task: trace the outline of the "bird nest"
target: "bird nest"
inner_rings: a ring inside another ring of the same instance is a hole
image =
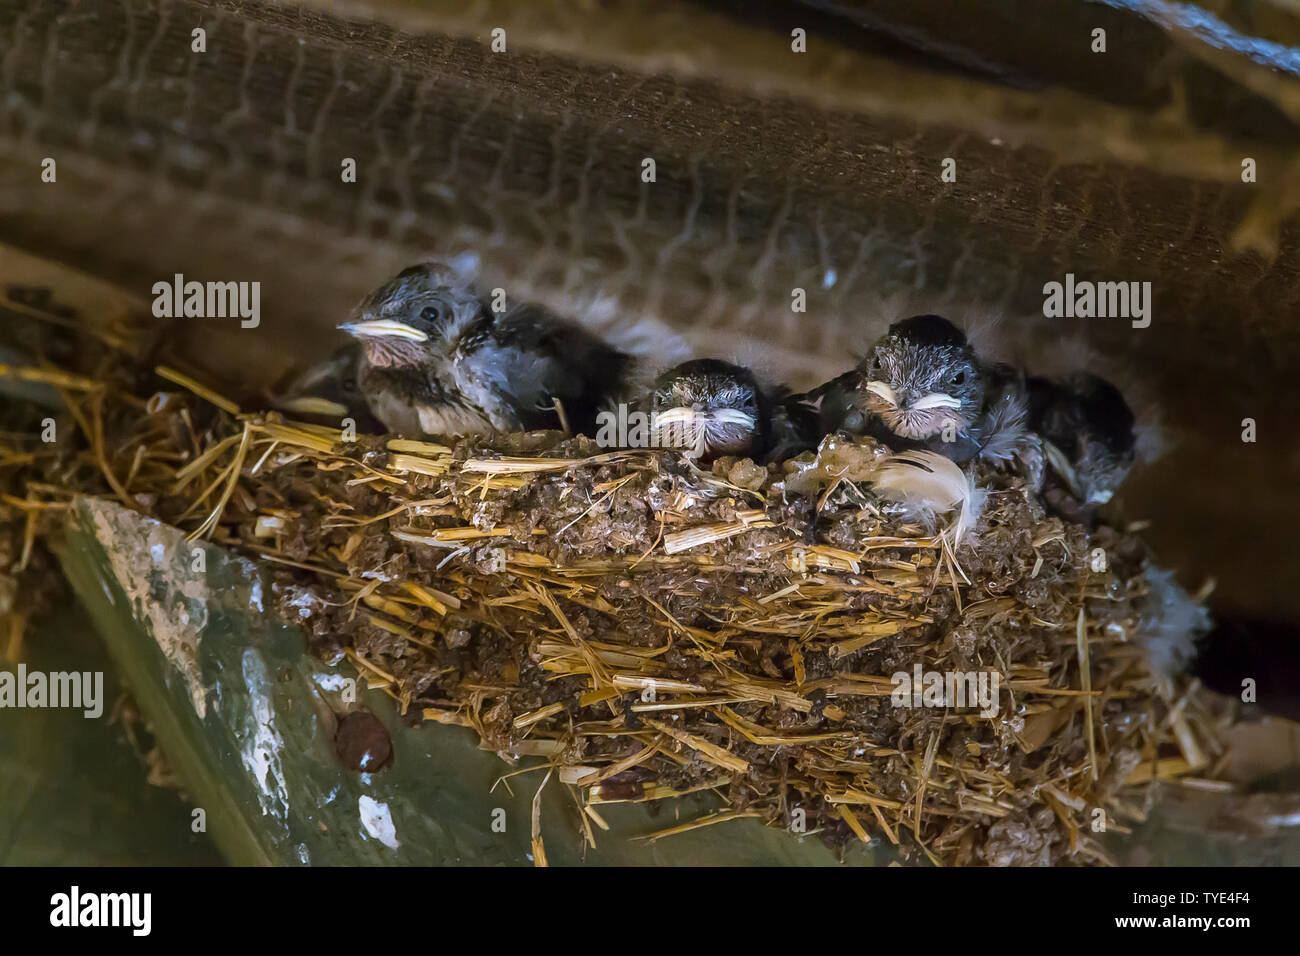
[[[80,379],[59,382],[89,443],[75,466],[62,456],[58,482],[32,483],[25,515],[48,515],[64,492],[95,485],[133,507],[272,566],[280,611],[308,631],[314,650],[392,696],[411,719],[466,727],[508,763],[542,761],[575,794],[588,840],[607,803],[715,795],[688,801],[694,815],[656,837],[746,816],[836,843],[885,841],[937,863],[1107,862],[1098,834],[1144,817],[1155,780],[1202,773],[1222,751],[1209,705],[1190,683],[1154,672],[1142,647],[1148,554],[1135,534],[1104,525],[1091,529],[1047,514],[1015,476],[979,470],[974,477],[987,496],[976,526],[958,540],[955,519],[917,513],[876,494],[871,478],[889,451],[869,439],[826,438],[818,450],[772,467],[724,457],[704,471],[674,451],[608,451],[585,438],[545,432],[441,443],[359,436],[241,410],[181,374],[159,369],[173,384],[149,396],[140,376],[113,390]]]

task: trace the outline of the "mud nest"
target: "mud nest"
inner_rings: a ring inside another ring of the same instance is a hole
[[[583,828],[605,826],[602,805],[712,793],[717,804],[663,834],[747,816],[834,843],[888,841],[907,857],[945,863],[1107,863],[1098,833],[1144,818],[1157,780],[1203,773],[1222,752],[1215,715],[1193,682],[1153,671],[1142,641],[1150,578],[1141,538],[1104,524],[1092,529],[1048,515],[1015,476],[983,470],[973,476],[987,497],[976,526],[958,540],[951,516],[925,515],[877,495],[871,479],[889,450],[867,439],[827,438],[816,453],[767,467],[724,458],[705,471],[673,451],[609,451],[558,433],[531,433],[445,444],[352,434],[241,410],[177,372],[116,369],[111,385],[67,377],[58,383],[86,440],[78,447],[12,449],[5,477],[12,543],[20,550],[80,492],[110,494],[136,510],[267,562],[281,614],[305,628],[318,655],[351,668],[395,699],[408,718],[467,727],[508,763],[544,761],[577,798]]]

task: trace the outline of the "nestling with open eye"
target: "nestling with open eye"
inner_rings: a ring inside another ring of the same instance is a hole
[[[586,330],[539,307],[525,304],[496,315],[462,271],[445,263],[431,262],[408,268],[365,298],[341,328],[359,340],[363,351],[357,380],[373,414],[391,431],[411,435],[457,436],[556,428],[593,435],[597,411],[615,401],[628,385],[634,360]]]
[[[1040,451],[1028,427],[1028,399],[1021,375],[1005,366],[983,366],[963,332],[940,315],[919,315],[894,323],[857,367],[808,395],[821,400],[822,428],[872,436],[896,451],[919,449],[932,450],[960,464],[977,456],[1003,465],[1015,458],[1025,466],[1033,490],[1041,481]]]
[[[853,434],[869,434],[898,450],[921,448],[938,451],[961,463],[976,454],[980,445],[972,433],[984,405],[984,383],[977,357],[961,331],[938,315],[921,315],[894,323],[858,366],[820,389],[822,424],[827,431],[843,430]]]
[[[813,446],[817,422],[815,410],[794,399],[785,388],[762,385],[750,369],[719,360],[706,358],[685,362],[662,373],[655,382],[650,402],[657,446],[683,449],[687,455],[706,463],[725,455],[751,458],[757,461],[781,460]]]

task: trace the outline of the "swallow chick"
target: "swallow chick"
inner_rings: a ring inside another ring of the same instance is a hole
[[[1096,507],[1109,501],[1130,470],[1136,458],[1136,420],[1133,411],[1118,388],[1108,381],[1094,374],[1079,372],[1059,382],[1033,377],[1028,382],[1030,428],[1041,436],[1048,465],[1072,496],[1085,507]]]
[[[520,305],[497,315],[463,272],[439,261],[409,267],[365,298],[342,328],[362,343],[358,383],[372,413],[391,431],[414,435],[461,436],[556,428],[593,435],[597,412],[617,399],[631,378],[633,360],[586,330],[535,305]]]
[[[823,429],[869,435],[897,451],[923,450],[936,452],[959,464],[978,458],[1002,467],[1016,461],[1024,472],[1030,492],[1040,489],[1043,471],[1041,448],[1029,425],[1028,395],[1023,376],[1006,365],[984,365],[962,331],[942,316],[926,314],[895,322],[858,366],[809,395],[819,395]]]
[[[960,463],[976,455],[980,447],[975,432],[984,403],[984,377],[976,354],[961,331],[939,315],[920,315],[894,323],[857,367],[818,390],[821,394],[822,427],[827,431],[843,430],[853,434],[868,434],[898,450],[919,449],[935,450]]]
[[[811,447],[809,432],[815,430],[816,411],[796,400],[785,388],[761,384],[750,369],[719,360],[706,358],[688,361],[665,371],[656,379],[650,401],[656,446],[677,448],[704,463],[725,455],[750,458],[759,462],[784,459]]]

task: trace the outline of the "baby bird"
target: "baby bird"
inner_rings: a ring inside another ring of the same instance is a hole
[[[452,266],[436,261],[408,268],[365,298],[341,328],[358,339],[363,347],[357,382],[372,412],[389,430],[410,435],[458,436],[559,428],[592,435],[597,412],[626,389],[634,360],[587,331],[538,307],[525,304],[496,315],[474,288],[469,278]]]
[[[1028,382],[1030,427],[1042,437],[1047,461],[1069,491],[1083,506],[1098,506],[1109,501],[1134,464],[1136,443],[1135,416],[1121,392],[1111,383],[1095,375],[1079,372],[1060,382],[1031,377]]]
[[[1094,375],[1080,372],[1060,382],[1029,376],[1005,364],[983,364],[961,331],[938,315],[920,315],[895,323],[856,368],[809,394],[820,397],[823,428],[870,435],[896,451],[925,448],[960,463],[976,458],[1004,467],[1014,463],[1024,475],[1029,493],[1043,492],[1048,465],[1080,505],[1092,508],[1108,500],[1134,463],[1136,442],[1134,416],[1123,396],[1112,384]]]
[[[962,331],[940,315],[926,314],[895,322],[858,366],[809,395],[821,395],[822,429],[870,435],[896,452],[922,450],[938,453],[959,464],[978,457],[1002,467],[1016,462],[1025,475],[1028,491],[1035,493],[1041,489],[1044,471],[1041,443],[1029,428],[1028,395],[1023,375],[1005,365],[984,366]]]
[[[662,373],[656,380],[650,402],[657,446],[686,449],[689,456],[706,463],[725,455],[748,457],[758,462],[783,460],[814,445],[817,419],[815,410],[794,398],[785,388],[762,386],[750,369],[715,359],[699,359],[685,362]]]
[[[822,428],[871,435],[897,451],[912,449],[933,450],[959,463],[976,456],[992,436],[990,425],[1004,430],[1015,416],[1012,408],[990,419],[990,397],[997,408],[1011,382],[1001,370],[984,369],[962,331],[938,315],[920,315],[894,323],[857,367],[817,390],[821,395]]]

